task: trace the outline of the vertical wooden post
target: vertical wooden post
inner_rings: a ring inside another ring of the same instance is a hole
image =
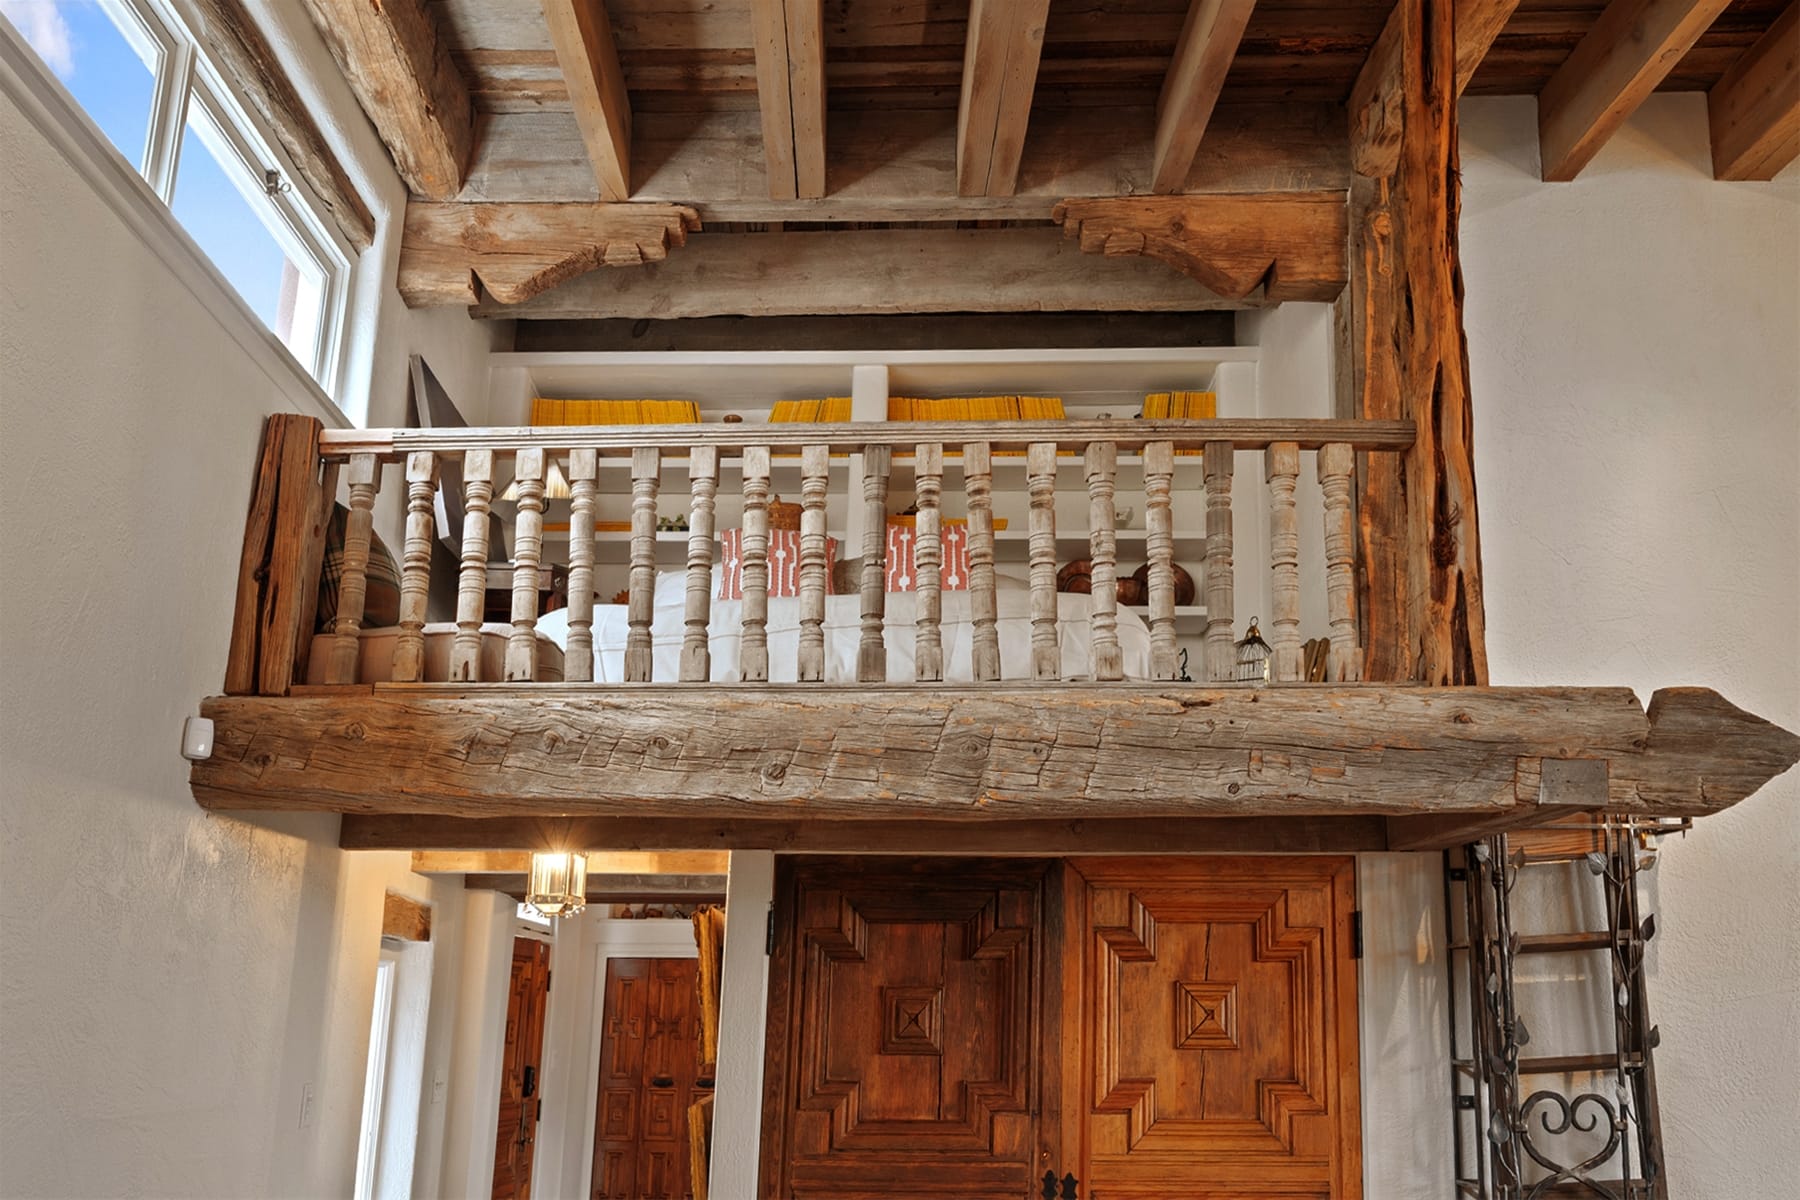
[[[542,549],[543,517],[545,503],[546,453],[541,449],[520,449],[515,456],[516,515],[514,541],[511,617],[512,630],[509,634],[503,674],[507,681],[534,681],[536,665],[536,641],[535,634]]]
[[[915,678],[922,682],[942,681],[943,659],[941,629],[942,551],[941,526],[941,488],[943,469],[943,447],[941,443],[920,443],[915,450],[915,498],[917,514],[914,543],[917,601],[915,664]]]
[[[427,451],[414,451],[407,456],[406,471],[408,493],[406,530],[401,566],[401,584],[399,606],[399,632],[396,639],[393,664],[393,679],[397,682],[417,682],[423,678],[424,639],[423,632],[428,602],[431,549],[435,531],[434,503],[436,479],[435,454]]]
[[[590,682],[593,678],[592,618],[594,601],[594,564],[595,552],[594,515],[597,492],[598,454],[593,448],[571,450],[569,476],[571,500],[569,579],[568,584],[568,629],[565,656],[564,679],[571,682]]]
[[[892,451],[888,446],[868,446],[864,453],[864,517],[860,593],[861,631],[858,658],[858,680],[864,682],[883,682],[887,675],[886,650],[884,637],[886,514]]]
[[[768,591],[768,506],[770,491],[770,448],[766,446],[746,446],[742,453],[742,488],[744,503],[741,544],[741,606],[740,677],[743,682],[766,682],[768,678],[768,659],[766,630]]]
[[[273,414],[266,420],[257,476],[246,521],[225,682],[227,694],[287,695],[305,645],[300,626],[308,610],[308,591],[316,594],[323,528],[320,515],[329,516],[332,497],[323,497],[318,444],[321,425],[316,419],[292,414]]]
[[[1029,553],[1030,609],[1033,677],[1042,680],[1055,680],[1061,676],[1061,659],[1057,628],[1055,493],[1057,446],[1054,442],[1030,443],[1027,448],[1027,485],[1029,497]]]
[[[1146,502],[1146,533],[1147,597],[1151,642],[1151,675],[1160,680],[1175,680],[1178,670],[1174,612],[1173,561],[1173,530],[1171,504],[1174,456],[1173,442],[1148,443],[1142,451]]]
[[[1355,457],[1348,444],[1333,443],[1322,446],[1317,455],[1317,473],[1324,496],[1324,527],[1328,608],[1331,630],[1331,679],[1339,683],[1360,680],[1363,662],[1362,649],[1357,643],[1353,574],[1355,539],[1350,503],[1351,480]]]
[[[964,484],[969,516],[969,584],[972,633],[972,678],[976,681],[995,681],[1002,677],[997,628],[997,596],[994,564],[995,558],[991,493],[992,481],[991,447],[988,442],[970,442],[963,447]]]
[[[1115,501],[1117,449],[1114,443],[1091,443],[1085,450],[1084,466],[1090,501],[1090,639],[1094,678],[1100,681],[1123,680],[1123,658],[1117,632],[1117,549]]]
[[[660,481],[660,450],[652,447],[638,447],[632,453],[632,474],[633,494],[628,603],[628,629],[624,668],[625,682],[650,682],[653,674],[653,624],[656,557],[657,505]]]
[[[1215,682],[1235,679],[1236,655],[1234,636],[1235,596],[1232,495],[1234,451],[1230,442],[1208,442],[1202,450],[1206,507],[1205,597],[1208,617],[1205,635],[1205,662],[1208,679]]]
[[[802,485],[799,584],[800,613],[797,676],[799,682],[821,682],[825,676],[824,621],[828,588],[827,544],[830,447],[823,445],[810,445],[802,448]]]
[[[333,638],[325,679],[328,684],[356,683],[360,646],[360,630],[366,603],[367,570],[372,534],[373,507],[380,483],[380,462],[372,452],[351,455],[347,467],[349,502]]]
[[[464,482],[464,521],[461,533],[458,585],[457,628],[451,651],[449,677],[452,682],[475,682],[480,680],[480,628],[483,622],[487,581],[491,503],[493,494],[493,452],[485,448],[465,452],[462,467]]]
[[[1302,640],[1299,632],[1300,612],[1299,537],[1295,494],[1300,465],[1300,452],[1296,442],[1281,442],[1270,445],[1265,452],[1265,473],[1270,492],[1271,602],[1270,642],[1272,653],[1272,679],[1282,682],[1300,681],[1303,674]]]
[[[711,662],[708,634],[712,590],[715,502],[718,479],[718,449],[710,446],[689,448],[690,507],[684,618],[685,628],[679,676],[682,682],[705,682],[710,680]]]

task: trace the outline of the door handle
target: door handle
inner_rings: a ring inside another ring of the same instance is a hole
[[[535,1094],[537,1082],[536,1069],[534,1065],[527,1064],[523,1067],[522,1078],[522,1098],[530,1098]]]
[[[694,1085],[696,1089],[707,1090],[713,1089],[715,1085],[715,1080],[710,1077],[701,1077],[696,1080]]]
[[[661,1088],[672,1087],[675,1081],[673,1077],[666,1075],[653,1076],[650,1080],[650,1086]]]

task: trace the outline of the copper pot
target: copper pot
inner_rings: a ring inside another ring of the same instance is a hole
[[[1178,606],[1188,606],[1194,604],[1197,593],[1195,582],[1190,574],[1178,564],[1173,564],[1174,603]],[[1147,602],[1149,592],[1148,563],[1133,572],[1132,578],[1138,585],[1144,598],[1139,603]]]

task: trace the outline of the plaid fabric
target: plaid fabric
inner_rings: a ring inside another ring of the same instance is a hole
[[[400,599],[400,570],[396,561],[380,538],[371,531],[370,553],[366,573],[365,605],[361,627],[367,629],[397,625]],[[344,505],[337,504],[328,525],[321,573],[316,626],[319,631],[328,631],[336,619],[339,593],[344,571],[344,557],[348,512]]]
[[[768,535],[769,597],[797,597],[800,593],[801,534],[796,530],[771,530]],[[719,600],[741,600],[743,596],[742,561],[742,529],[731,529],[721,533],[721,564]],[[831,579],[838,553],[838,540],[829,536],[826,540],[826,594],[833,594]]]
[[[917,568],[915,558],[916,528],[912,525],[890,523],[886,529],[886,590],[890,592],[909,592],[917,590]],[[945,591],[967,590],[969,565],[967,526],[963,521],[944,521],[940,528],[941,563],[940,570],[940,590]]]

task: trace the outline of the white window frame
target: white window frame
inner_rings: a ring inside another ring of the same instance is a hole
[[[365,1083],[354,1188],[354,1200],[373,1200],[381,1148],[385,1085],[388,1066],[388,1050],[393,1024],[394,997],[398,974],[399,952],[383,946],[378,960],[371,1016],[371,1029],[365,1074]]]

